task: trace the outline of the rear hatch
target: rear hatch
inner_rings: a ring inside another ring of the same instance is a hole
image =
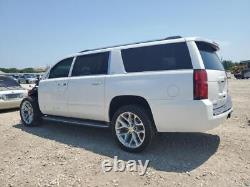
[[[208,87],[208,99],[213,103],[213,107],[214,115],[217,115],[231,108],[230,104],[228,104],[229,100],[231,103],[231,100],[228,95],[228,85],[226,73],[222,64],[216,52],[219,48],[215,45],[210,43],[202,42],[196,42],[196,44],[199,50],[207,73]]]

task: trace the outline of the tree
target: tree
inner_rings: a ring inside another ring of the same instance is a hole
[[[231,69],[235,66],[235,62],[234,64],[233,62],[228,60],[224,60],[223,62],[222,60],[222,63],[224,67],[225,70],[229,71],[233,70]]]
[[[0,68],[0,72],[1,71],[5,73],[38,73],[45,72],[40,69],[39,71],[33,68],[29,67],[29,68],[20,69],[14,68]]]

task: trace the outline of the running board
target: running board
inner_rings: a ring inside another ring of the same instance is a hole
[[[107,128],[109,127],[109,123],[107,122],[97,121],[91,120],[87,120],[75,118],[63,117],[59,116],[55,116],[45,115],[46,116],[41,117],[45,120],[64,123],[69,123],[78,125],[94,127],[103,128]]]

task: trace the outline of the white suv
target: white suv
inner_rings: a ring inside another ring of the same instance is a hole
[[[156,132],[199,132],[206,131],[215,127],[231,114],[232,110],[231,98],[228,94],[228,84],[225,72],[216,52],[219,48],[217,44],[211,41],[198,38],[169,37],[164,39],[83,51],[67,57],[59,61],[49,70],[36,88],[29,93],[29,97],[22,100],[20,113],[23,123],[28,126],[35,126],[42,119],[100,127],[111,127],[116,142],[126,151],[135,152],[143,150],[151,141]]]

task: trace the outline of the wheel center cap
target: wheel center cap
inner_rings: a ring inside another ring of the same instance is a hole
[[[130,133],[134,131],[133,127],[128,127],[128,130]]]

